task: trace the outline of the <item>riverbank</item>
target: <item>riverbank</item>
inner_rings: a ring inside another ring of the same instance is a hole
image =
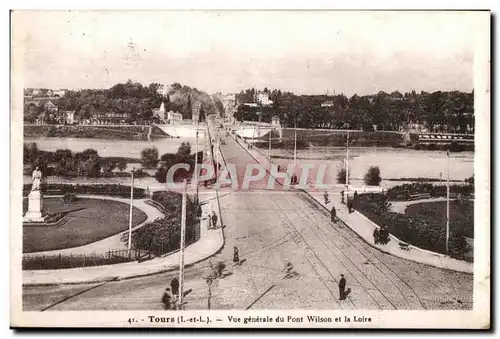
[[[416,134],[410,134],[410,140],[406,140],[403,133],[392,131],[349,131],[349,144],[355,147],[386,147],[410,149],[416,150],[445,151],[449,149],[451,152],[474,151],[474,143],[465,144],[456,142],[446,143],[423,143],[419,142]],[[347,131],[337,130],[300,130],[297,130],[297,149],[304,149],[314,147],[345,147],[347,139]],[[283,129],[281,140],[275,132],[272,137],[271,145],[273,149],[284,149],[293,150],[295,139],[295,129]],[[254,143],[258,147],[263,148],[267,148],[268,144],[268,134]]]
[[[113,140],[139,140],[148,141],[149,125],[113,125],[105,126],[83,125],[24,125],[24,137],[58,137],[81,138],[91,138]],[[169,137],[169,136],[155,128],[152,136],[157,137]]]

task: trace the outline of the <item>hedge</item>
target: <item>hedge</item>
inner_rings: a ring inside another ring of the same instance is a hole
[[[380,226],[386,226],[391,234],[403,241],[426,250],[446,254],[446,229],[436,220],[428,218],[420,218],[410,217],[403,214],[387,211],[388,202],[387,197],[382,194],[360,194],[356,203],[356,209],[375,223]],[[464,259],[464,254],[468,251],[467,246],[462,234],[453,230],[453,227],[450,232],[449,245],[450,252],[448,254],[455,258],[462,260]]]
[[[42,194],[53,193],[48,191],[54,191],[58,195],[64,195],[68,193],[73,193],[79,195],[83,194],[90,195],[96,195],[115,196],[125,198],[130,197],[130,186],[126,186],[117,184],[94,184],[82,185],[78,184],[74,185],[68,184],[50,183],[52,184],[42,184],[41,190]],[[140,199],[146,197],[146,190],[141,188],[134,187],[134,198]],[[26,196],[30,193],[32,185],[30,184],[25,184],[23,188],[23,196]]]
[[[160,255],[180,249],[180,235],[182,195],[178,193],[164,191],[166,192],[153,192],[152,200],[162,205],[164,208],[165,217],[154,221],[132,232],[132,244],[135,249],[145,250],[150,252],[155,255]],[[196,205],[188,197],[186,209],[186,231],[185,244],[186,246],[198,240],[199,236],[199,222],[196,217]],[[121,240],[128,243],[128,235],[126,232]]]
[[[404,201],[409,200],[411,195],[418,194],[429,193],[433,198],[438,197],[447,197],[447,192],[446,185],[434,185],[430,183],[412,183],[410,184],[405,184],[396,186],[388,189],[387,194],[387,199],[395,201]],[[450,187],[450,193],[468,195],[474,194],[474,185],[461,185],[451,184]]]

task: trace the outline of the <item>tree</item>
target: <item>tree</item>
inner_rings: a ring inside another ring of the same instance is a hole
[[[380,175],[380,170],[378,166],[371,166],[367,172],[364,177],[364,181],[366,185],[374,186],[378,186],[380,183],[382,179]]]
[[[148,168],[154,168],[156,165],[158,161],[159,153],[157,148],[155,147],[151,147],[153,148],[147,148],[142,150],[141,155],[141,163],[143,167]]]
[[[117,167],[117,163],[114,161],[109,161],[105,163],[103,167],[104,172],[108,174],[113,172],[112,171]]]
[[[178,149],[177,154],[181,159],[185,159],[188,158],[191,153],[191,146],[189,142],[182,142]]]
[[[23,148],[23,163],[26,164],[30,164],[34,163],[40,152],[38,148],[36,143],[32,142],[34,143],[24,143]]]
[[[119,172],[123,172],[127,166],[127,163],[125,159],[119,159],[117,163],[117,168],[121,171]]]
[[[337,175],[337,182],[340,184],[346,184],[346,171],[345,167],[341,166],[343,167],[339,168]],[[350,181],[350,171],[349,173],[349,183]]]
[[[52,158],[53,161],[55,162],[59,162],[68,160],[73,158],[73,154],[72,154],[71,150],[67,149],[57,149]]]

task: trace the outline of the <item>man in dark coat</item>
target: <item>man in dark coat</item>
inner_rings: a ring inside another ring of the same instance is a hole
[[[336,212],[335,207],[332,207],[331,214],[331,221],[334,222],[335,222],[336,218]]]
[[[171,282],[170,285],[172,292],[174,295],[178,295],[179,293],[179,283],[178,279],[174,277]]]
[[[341,196],[341,203],[345,204],[344,195],[344,191],[343,190],[340,192]]]
[[[348,199],[347,203],[347,207],[348,207],[349,214],[352,213],[353,209],[353,203],[352,199]]]
[[[212,227],[215,229],[217,226],[217,222],[218,218],[215,212],[215,210],[212,215]]]
[[[343,274],[341,274],[341,279],[340,279],[338,284],[339,288],[339,298],[340,300],[344,300],[345,298],[345,293],[346,281]]]
[[[380,240],[379,241],[380,235],[380,233],[378,229],[376,227],[373,233],[374,241],[375,244],[379,244]]]
[[[200,219],[202,215],[202,209],[200,205],[198,205],[197,210],[197,218]]]
[[[165,290],[162,299],[162,301],[164,305],[164,309],[167,310],[171,310],[175,309],[174,297],[172,293],[171,288],[169,285]]]
[[[235,246],[234,245],[233,256],[233,263],[236,265],[240,263],[239,255],[239,251],[237,247]]]

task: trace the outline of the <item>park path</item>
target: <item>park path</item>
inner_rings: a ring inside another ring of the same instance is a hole
[[[405,212],[406,208],[410,205],[421,203],[431,202],[442,201],[446,201],[446,197],[439,197],[437,198],[423,199],[408,201],[390,201],[391,205],[391,211],[398,213],[405,214]]]

